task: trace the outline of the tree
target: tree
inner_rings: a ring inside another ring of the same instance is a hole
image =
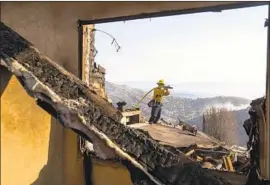
[[[203,130],[205,133],[218,139],[221,141],[223,141],[228,144],[232,145],[237,143],[237,136],[236,132],[237,126],[237,122],[235,116],[233,112],[225,108],[218,109],[218,108],[213,107],[208,109],[207,109],[203,115]]]

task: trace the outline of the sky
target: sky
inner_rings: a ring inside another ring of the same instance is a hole
[[[203,93],[254,98],[264,95],[265,91],[266,71],[266,46],[267,30],[264,26],[264,22],[267,15],[268,10],[267,6],[223,11],[221,13],[211,12],[155,18],[102,24],[97,24],[96,28],[112,35],[117,41],[122,48],[117,53],[115,46],[111,45],[112,39],[106,35],[100,32],[96,32],[96,48],[98,51],[95,61],[107,69],[106,80],[112,82],[119,84],[124,84],[140,88],[140,84],[149,84],[149,89],[160,79],[164,79],[166,83],[176,86],[175,91],[180,92]]]

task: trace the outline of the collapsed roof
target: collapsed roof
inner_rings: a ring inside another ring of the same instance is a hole
[[[105,159],[117,158],[127,167],[130,172],[134,184],[160,184],[189,185],[193,184],[202,185],[217,185],[242,184],[245,182],[239,182],[237,177],[228,173],[227,174],[202,168],[199,164],[190,159],[180,152],[173,152],[160,144],[149,135],[148,132],[129,127],[119,123],[122,117],[121,113],[108,102],[97,94],[91,86],[90,87],[73,75],[68,72],[41,53],[30,43],[14,31],[1,22],[0,27],[1,32],[0,37],[0,48],[1,64],[10,70],[18,79],[30,96],[36,99],[38,105],[58,119],[61,124],[65,127],[71,129],[87,140],[93,143],[94,149],[100,158]]]

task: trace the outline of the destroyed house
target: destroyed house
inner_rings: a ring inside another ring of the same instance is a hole
[[[239,2],[123,2],[0,2],[1,22],[0,47],[1,65],[0,70],[1,84],[1,184],[11,185],[16,184],[60,184],[65,185],[80,184],[84,185],[145,184],[207,184],[244,184],[246,179],[243,174],[206,169],[193,158],[188,156],[190,151],[185,151],[191,144],[214,146],[218,143],[202,133],[192,136],[179,129],[161,125],[150,126],[142,123],[127,125],[120,123],[124,115],[108,102],[104,86],[105,69],[94,62],[93,52],[94,36],[91,30],[95,23],[121,20],[128,20],[149,17],[182,14],[203,11],[214,11],[233,8],[260,5],[266,3]],[[267,180],[267,170],[262,172]],[[267,156],[261,164],[267,164]],[[265,137],[270,133],[265,131]],[[270,168],[265,165],[264,169]]]

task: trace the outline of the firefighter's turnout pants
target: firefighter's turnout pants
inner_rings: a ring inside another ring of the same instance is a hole
[[[149,118],[149,123],[157,123],[159,120],[161,115],[162,107],[162,103],[157,102],[156,101],[152,107],[151,114],[150,120]]]

